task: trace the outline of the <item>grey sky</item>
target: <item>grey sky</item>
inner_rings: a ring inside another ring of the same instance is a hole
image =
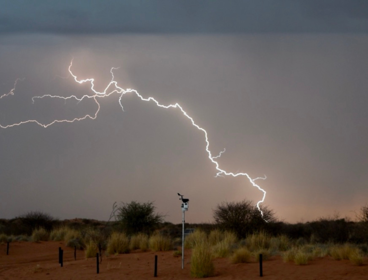
[[[368,29],[368,2],[364,0],[277,0],[247,1],[241,0],[231,1],[205,0],[207,1],[189,0],[182,1],[162,0],[139,1],[135,0],[125,1],[117,0],[101,1],[97,0],[83,1],[66,0],[62,1],[56,1],[40,0],[36,1],[20,0],[1,1],[0,22],[0,33],[40,33],[74,34],[119,33],[123,32],[136,33],[275,33],[291,33],[326,32],[330,33],[343,32],[366,33]]]
[[[368,36],[367,5],[365,1],[261,1],[222,1],[62,1],[0,1],[0,95],[9,92],[16,78],[25,78],[17,87],[14,95],[0,100],[0,124],[7,124],[31,118],[45,122],[59,118],[71,118],[94,112],[95,104],[88,101],[80,103],[51,100],[39,100],[32,104],[32,96],[45,94],[70,95],[91,94],[87,86],[81,86],[66,77],[70,59],[74,58],[73,70],[82,78],[94,77],[100,90],[110,81],[110,67],[120,67],[114,74],[121,86],[135,88],[144,96],[153,96],[165,104],[179,102],[198,123],[208,131],[212,152],[216,154],[226,147],[226,152],[219,161],[224,169],[235,172],[244,171],[255,177],[267,174],[268,180],[259,183],[267,192],[266,205],[275,210],[278,218],[288,221],[308,220],[337,213],[350,216],[366,202],[368,177],[366,172],[368,131],[366,127],[367,113]],[[124,112],[120,109],[116,96],[101,101],[101,111],[97,120],[55,125],[47,129],[31,124],[0,131],[0,218],[9,218],[33,210],[42,210],[60,218],[80,217],[107,219],[113,201],[155,201],[159,212],[166,214],[169,221],[180,222],[180,204],[176,192],[182,192],[191,199],[187,220],[191,222],[212,222],[212,209],[220,202],[247,199],[258,201],[262,195],[243,178],[214,178],[216,171],[206,155],[203,135],[195,129],[175,110],[163,110],[129,95],[123,98]]]

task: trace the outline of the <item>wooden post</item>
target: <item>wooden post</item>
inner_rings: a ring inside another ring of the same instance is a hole
[[[63,266],[63,250],[61,250],[61,263],[60,264],[62,268]]]
[[[154,277],[157,277],[157,255],[155,255],[155,259],[154,270]]]
[[[7,255],[9,255],[9,246],[10,242],[8,240],[7,242]]]
[[[97,274],[99,274],[99,253],[96,253],[96,262]]]
[[[262,260],[262,254],[260,254],[259,257],[259,261],[260,273],[260,277],[263,277],[263,273]]]

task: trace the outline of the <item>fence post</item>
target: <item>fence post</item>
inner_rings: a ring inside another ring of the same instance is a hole
[[[61,250],[61,261],[60,264],[62,268],[63,266],[63,250]]]
[[[96,253],[96,260],[97,274],[99,274],[99,253]]]
[[[9,255],[9,246],[10,242],[8,240],[7,242],[7,255]]]
[[[259,263],[260,273],[260,277],[264,276],[263,275],[262,259],[262,254],[260,254],[259,257]]]
[[[157,255],[155,255],[155,259],[154,270],[154,277],[157,277],[157,257],[158,259]]]

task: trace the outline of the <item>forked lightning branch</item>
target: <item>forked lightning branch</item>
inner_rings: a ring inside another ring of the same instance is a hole
[[[87,114],[84,116],[79,118],[61,119],[57,119],[47,123],[42,123],[33,119],[26,120],[16,123],[4,125],[0,123],[0,128],[6,129],[30,123],[34,123],[45,128],[58,123],[71,123],[88,119],[92,119],[93,120],[97,118],[101,107],[99,102],[99,98],[106,98],[112,95],[119,95],[119,105],[123,111],[122,98],[127,94],[132,94],[137,96],[141,101],[150,102],[163,109],[177,109],[195,128],[203,133],[205,144],[206,142],[205,149],[209,159],[214,165],[217,172],[215,176],[226,176],[237,177],[241,176],[246,177],[251,184],[263,193],[261,200],[257,202],[257,207],[263,218],[263,213],[259,205],[264,202],[266,195],[266,191],[259,186],[256,182],[258,180],[265,180],[266,176],[263,177],[251,178],[247,173],[243,172],[233,173],[221,168],[219,162],[217,161],[226,150],[222,151],[217,155],[212,155],[210,148],[210,144],[207,132],[204,128],[200,127],[194,120],[178,103],[166,105],[161,104],[154,97],[144,97],[135,90],[130,88],[124,89],[120,87],[114,77],[113,70],[118,68],[111,68],[110,72],[112,77],[110,82],[107,85],[104,90],[100,92],[95,89],[95,79],[91,78],[80,80],[72,71],[72,61],[69,66],[68,70],[70,74],[78,84],[90,84],[91,95],[83,95],[81,98],[74,95],[66,96],[68,97],[48,94],[40,96],[35,96],[31,99],[34,103],[37,99],[49,98],[67,100],[74,99],[81,103],[85,99],[91,99],[95,102],[96,108],[93,114]],[[14,86],[9,93],[6,93],[0,96],[0,99],[14,94],[17,83],[19,79],[14,82]]]

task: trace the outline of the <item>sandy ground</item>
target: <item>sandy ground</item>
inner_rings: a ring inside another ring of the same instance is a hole
[[[45,242],[39,243],[19,242],[10,244],[9,255],[6,255],[6,244],[0,244],[0,279],[135,279],[149,279],[154,278],[154,255],[158,256],[158,279],[190,279],[190,250],[186,251],[185,269],[181,270],[181,257],[173,257],[173,252],[144,252],[136,251],[123,255],[103,257],[99,274],[96,273],[96,259],[85,259],[83,251],[77,251],[77,260],[74,260],[74,249],[66,248],[62,242]],[[299,266],[289,263],[284,264],[279,256],[263,262],[264,279],[273,279],[368,279],[368,259],[363,266],[354,266],[348,261],[336,261],[329,258],[318,259],[305,266]],[[227,259],[217,259],[214,261],[216,272],[215,279],[259,279],[259,263],[241,264],[230,264]],[[58,263],[58,249],[60,245],[64,251],[64,266],[60,267]]]

